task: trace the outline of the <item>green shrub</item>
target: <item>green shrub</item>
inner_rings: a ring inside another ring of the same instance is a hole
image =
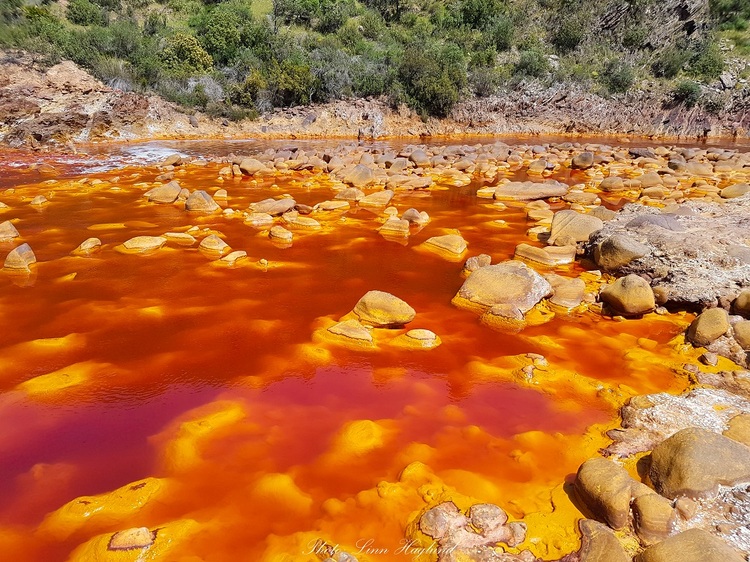
[[[490,41],[495,47],[500,52],[509,50],[513,46],[514,28],[513,23],[511,19],[503,15],[497,15],[492,18],[486,28],[485,34],[489,37]]]
[[[686,107],[690,108],[696,105],[699,100],[701,93],[701,88],[696,82],[690,81],[681,81],[675,88],[672,93],[672,96],[675,102],[684,104]]]
[[[652,71],[655,76],[666,78],[675,78],[690,57],[690,52],[685,49],[679,49],[676,47],[670,47],[658,55],[656,59],[652,64]]]
[[[229,99],[232,104],[248,108],[255,108],[256,100],[260,91],[265,90],[268,86],[267,82],[259,70],[253,69],[248,73],[243,82],[231,86],[229,90]]]
[[[723,56],[719,47],[715,42],[706,42],[701,47],[690,62],[689,67],[690,73],[706,80],[710,80],[718,78],[723,71],[725,65]]]
[[[564,22],[558,26],[551,40],[557,51],[561,53],[567,53],[576,49],[585,36],[586,30],[584,23],[580,18],[566,18]]]
[[[429,115],[446,117],[459,98],[459,94],[466,84],[466,66],[463,54],[456,45],[449,44],[444,46],[434,45],[429,48],[419,47],[410,47],[405,52],[398,72],[398,76],[410,105],[425,117]]]
[[[66,16],[68,20],[75,24],[86,26],[91,25],[104,25],[104,14],[101,8],[88,0],[69,0],[66,10]]]
[[[725,27],[738,29],[747,28],[747,19],[750,19],[750,0],[709,0],[709,6],[711,15],[720,23],[725,24]]]
[[[241,41],[241,30],[242,22],[239,15],[231,9],[226,8],[226,4],[219,4],[205,14],[203,19],[198,26],[198,34],[202,45],[205,49],[217,63],[226,63],[235,57]]]
[[[502,13],[504,7],[501,0],[460,0],[459,7],[459,11],[463,25],[476,29],[482,29],[498,14]]]
[[[306,104],[310,102],[316,89],[316,81],[308,64],[298,60],[287,59],[280,63],[274,64],[270,70],[269,87],[274,105],[285,106],[290,106]]]
[[[182,33],[177,33],[168,40],[167,44],[161,53],[161,59],[166,69],[177,75],[187,75],[205,72],[209,70],[213,64],[212,57],[203,48],[195,37]]]
[[[469,82],[472,92],[479,97],[486,97],[495,94],[506,79],[505,74],[500,70],[493,67],[478,67],[471,72],[469,78]]]
[[[642,25],[635,25],[626,29],[623,35],[622,44],[626,49],[635,50],[643,48],[648,37],[649,33],[648,28]]]
[[[606,64],[600,76],[600,79],[610,93],[626,93],[631,87],[635,80],[635,75],[632,67],[627,62],[616,60],[612,60]]]
[[[523,76],[540,77],[548,73],[549,69],[549,63],[546,57],[541,52],[530,50],[521,51],[519,61],[514,68],[514,74]]]
[[[23,0],[0,0],[0,22],[7,23],[12,23],[17,21],[21,17],[23,2]]]
[[[288,24],[296,24],[307,25],[318,12],[320,7],[319,0],[273,0],[273,17],[276,22],[282,22]]]

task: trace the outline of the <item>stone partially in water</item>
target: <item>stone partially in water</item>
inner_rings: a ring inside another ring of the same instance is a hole
[[[750,448],[725,436],[695,427],[681,430],[655,447],[652,453],[650,477],[657,491],[669,498],[675,498],[683,495],[692,498],[707,496],[713,494],[720,485],[730,486],[750,482]]]
[[[186,201],[186,210],[196,212],[211,213],[220,209],[220,207],[206,191],[199,190],[190,194]]]
[[[374,182],[374,175],[372,170],[367,166],[362,164],[358,164],[347,173],[344,177],[343,182],[356,188],[368,186]]]
[[[605,286],[600,293],[600,299],[611,307],[614,312],[626,316],[638,316],[653,311],[656,305],[653,291],[647,281],[636,275],[633,274],[617,279],[613,284]]]
[[[544,298],[552,294],[552,288],[549,282],[532,269],[521,262],[515,261],[509,261],[498,264],[483,267],[471,273],[453,300],[454,305],[464,308],[471,308],[488,309],[497,305],[508,305],[516,308],[524,314]]]
[[[151,546],[155,540],[155,533],[151,531],[146,527],[133,528],[118,532],[113,535],[109,541],[108,550],[131,550],[142,549]]]
[[[417,347],[425,349],[432,349],[439,346],[441,342],[440,338],[432,331],[424,329],[413,329],[406,332],[405,337],[412,342]]]
[[[536,247],[525,243],[521,243],[516,247],[514,255],[516,257],[551,267],[559,265],[569,264],[575,262],[576,252],[576,246],[560,246]]]
[[[174,203],[177,199],[182,189],[175,180],[164,185],[151,189],[144,194],[148,199],[149,202],[164,203],[162,204]]]
[[[13,224],[9,221],[5,221],[2,223],[0,223],[0,241],[8,241],[21,236],[17,230]]]
[[[37,195],[39,196],[34,197],[30,203],[30,205],[35,206],[42,206],[48,203],[49,202],[45,196],[41,195]]]
[[[203,239],[199,245],[199,249],[209,253],[217,253],[220,255],[226,254],[232,250],[229,245],[217,235],[211,234]]]
[[[254,213],[262,213],[274,216],[280,216],[294,208],[296,204],[295,200],[290,198],[283,198],[278,200],[270,198],[251,205],[251,208]]]
[[[366,196],[360,199],[358,203],[362,206],[381,206],[385,207],[389,204],[394,195],[394,192],[390,190],[385,190],[376,192]]]
[[[554,274],[548,274],[544,276],[551,285],[553,290],[553,294],[549,300],[553,304],[569,310],[577,307],[582,303],[585,292],[585,283],[582,279],[576,278],[569,278]]]
[[[410,322],[414,319],[416,314],[415,310],[404,301],[387,292],[379,291],[369,291],[358,301],[353,310],[361,322],[376,327],[390,327],[401,326]]]
[[[520,200],[518,201],[543,199],[551,197],[561,197],[565,195],[569,188],[567,185],[556,181],[542,182],[512,182],[498,186],[495,190],[494,198],[501,200]]]
[[[29,266],[37,262],[36,257],[29,244],[25,243],[10,251],[4,262],[4,268],[12,270],[29,270]]]
[[[156,250],[162,247],[167,242],[167,238],[163,237],[147,236],[138,236],[128,240],[123,243],[123,246],[128,250],[142,252],[146,252]]]
[[[247,252],[241,250],[237,250],[231,252],[225,256],[220,259],[221,262],[231,266],[233,266],[239,261],[247,258]]]
[[[424,243],[426,247],[430,247],[459,256],[466,250],[467,246],[466,242],[459,234],[448,234],[429,238]]]
[[[359,343],[368,344],[373,345],[373,339],[369,330],[358,321],[354,319],[350,319],[336,324],[327,329],[328,331],[336,335],[342,336],[348,339],[354,340]]]
[[[283,243],[287,244],[291,244],[293,238],[293,234],[288,230],[282,227],[277,225],[272,227],[269,232],[269,237],[273,240]]]
[[[725,199],[740,197],[750,192],[750,185],[746,183],[739,183],[727,187],[723,189],[720,193],[722,198],[727,198]]]
[[[100,239],[93,237],[87,239],[83,242],[74,250],[73,254],[84,255],[89,255],[99,250],[102,244]]]
[[[744,562],[744,557],[720,539],[701,529],[692,529],[668,538],[662,542],[649,547],[635,558],[633,562]]]

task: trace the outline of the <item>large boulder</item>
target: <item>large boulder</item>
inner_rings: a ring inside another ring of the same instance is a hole
[[[630,502],[635,489],[639,483],[634,480],[623,467],[610,460],[602,458],[593,458],[584,462],[579,469],[574,484],[574,490],[577,496],[590,512],[598,519],[606,523],[614,529],[620,529],[626,526],[629,520]]]
[[[729,329],[728,313],[723,309],[715,308],[704,310],[690,325],[687,332],[687,339],[696,346],[704,346],[708,345],[726,333]]]
[[[733,486],[742,483],[750,482],[750,448],[727,437],[700,428],[692,427],[679,431],[655,447],[652,453],[652,461],[650,471],[650,478],[658,492],[669,498],[675,498],[683,495],[694,498],[710,495],[716,491],[719,485]]]
[[[519,261],[509,261],[498,264],[486,266],[472,272],[466,280],[453,300],[454,304],[460,307],[469,308],[488,309],[498,305],[506,305],[518,309],[521,313],[525,313],[543,299],[552,293],[552,288],[549,282],[535,271]]]
[[[562,210],[555,213],[552,220],[550,237],[548,243],[557,246],[566,246],[588,240],[590,235],[603,227],[603,221],[596,217],[580,213],[570,210]]]
[[[361,322],[376,327],[388,327],[401,326],[410,322],[414,319],[416,314],[415,310],[404,301],[389,293],[375,290],[367,293],[358,301],[353,310]]]
[[[722,540],[701,529],[691,529],[682,533],[672,536],[661,542],[649,547],[636,557],[634,562],[744,562],[745,558]]]
[[[615,234],[605,239],[594,248],[594,259],[597,265],[608,271],[613,271],[625,266],[634,260],[638,259],[647,255],[650,250],[647,246],[624,234]]]
[[[613,284],[605,286],[600,293],[600,300],[608,305],[616,313],[625,316],[636,316],[653,311],[656,305],[653,291],[646,280],[636,275],[632,274],[616,280]]]

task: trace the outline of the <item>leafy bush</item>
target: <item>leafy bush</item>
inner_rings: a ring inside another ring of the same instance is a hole
[[[543,54],[537,51],[530,50],[521,51],[519,62],[515,65],[514,74],[533,77],[540,77],[546,74],[549,70],[549,62]]]
[[[466,66],[463,54],[457,46],[449,44],[444,46],[434,45],[428,49],[413,46],[405,51],[398,75],[411,105],[425,117],[429,115],[446,117],[459,98],[459,93],[466,84]]]
[[[498,15],[493,17],[487,25],[485,33],[490,39],[490,41],[498,51],[507,51],[513,46],[514,28],[513,23],[511,19],[503,15]]]
[[[585,36],[586,30],[584,23],[580,18],[566,18],[562,25],[558,26],[551,39],[552,43],[560,53],[567,53],[576,49]]]
[[[320,7],[319,0],[273,0],[273,16],[275,21],[290,24],[300,24],[305,25],[309,24],[314,15],[318,13]]]
[[[248,108],[255,108],[256,101],[260,92],[269,86],[262,74],[256,68],[247,75],[242,83],[235,84],[230,88],[229,95],[229,99],[232,104]]]
[[[684,65],[690,58],[690,52],[684,49],[679,49],[676,47],[670,47],[657,56],[656,60],[652,63],[652,71],[656,77],[674,78],[680,71]]]
[[[719,22],[730,28],[741,29],[747,27],[747,20],[750,19],[750,0],[709,0],[709,6],[711,15]]]
[[[635,75],[632,67],[624,61],[612,60],[606,64],[600,76],[602,82],[610,93],[626,93],[631,87],[635,80]]]
[[[622,44],[625,48],[634,50],[643,48],[650,32],[645,26],[639,25],[635,25],[626,29],[623,35]]]
[[[212,57],[206,52],[195,37],[182,33],[178,33],[169,39],[166,46],[161,53],[161,59],[166,69],[177,75],[187,75],[200,73],[208,71],[212,67],[213,63]]]
[[[672,92],[673,99],[678,103],[681,103],[690,108],[696,105],[700,98],[701,90],[700,86],[696,82],[690,81],[681,81]]]
[[[723,71],[725,65],[723,56],[719,47],[715,42],[705,42],[701,47],[690,62],[689,67],[690,73],[707,80],[715,79],[719,77]]]
[[[239,15],[225,4],[220,4],[208,11],[198,25],[198,34],[202,45],[217,63],[226,63],[234,58],[240,45],[242,22]]]
[[[502,84],[506,77],[503,72],[495,68],[489,67],[478,67],[473,70],[469,77],[469,83],[473,93],[479,97],[486,97],[495,94]]]
[[[300,60],[286,59],[281,64],[275,63],[270,70],[269,83],[269,88],[274,105],[287,106],[306,104],[311,101],[316,89],[316,81],[308,64]]]
[[[88,0],[69,0],[66,11],[66,16],[68,20],[75,24],[86,26],[91,25],[104,25],[104,14],[101,8]]]

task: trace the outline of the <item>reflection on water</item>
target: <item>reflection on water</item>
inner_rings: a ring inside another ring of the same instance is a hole
[[[1,172],[0,185],[17,189],[0,197],[11,209],[3,212],[32,246],[39,262],[34,283],[22,287],[5,274],[0,280],[0,402],[0,497],[0,542],[15,560],[64,560],[75,547],[101,533],[192,519],[201,530],[180,546],[174,560],[281,560],[279,553],[297,553],[310,532],[351,545],[366,532],[398,545],[410,516],[426,504],[414,487],[393,484],[393,496],[384,491],[410,463],[423,462],[447,490],[506,506],[516,517],[550,504],[544,491],[560,483],[599,443],[584,437],[589,426],[613,421],[617,406],[598,390],[627,385],[626,393],[680,388],[664,358],[673,353],[664,344],[682,328],[668,317],[621,323],[592,316],[564,317],[512,336],[482,327],[476,316],[449,304],[462,282],[459,264],[413,249],[426,238],[458,228],[473,254],[489,253],[495,262],[510,258],[528,226],[522,209],[497,210],[475,198],[478,185],[433,191],[431,196],[401,194],[395,202],[401,211],[411,206],[428,212],[433,222],[403,245],[387,241],[376,232],[378,214],[362,209],[328,217],[321,232],[296,236],[292,247],[282,250],[237,218],[190,215],[178,207],[144,204],[138,182],[152,181],[158,170],[136,167],[173,151],[210,157],[262,147],[254,142],[120,144],[111,155],[90,146],[91,155],[56,162],[67,179],[54,184],[17,169]],[[340,319],[367,290],[387,290],[408,302],[418,313],[411,327],[433,330],[444,344],[427,353],[385,346],[373,353],[315,343],[312,336],[321,318]],[[251,184],[247,179],[217,183],[218,164],[192,168],[180,181],[189,190],[227,188],[231,207],[244,210],[252,202],[289,193],[306,206],[331,198],[333,190],[299,173]],[[51,513],[77,497],[101,494],[150,476],[166,479],[170,491],[141,510],[74,524]],[[113,248],[134,236],[185,230],[194,225],[218,231],[232,247],[249,253],[246,267],[218,268],[195,248],[170,245],[150,256],[123,255]],[[551,373],[577,373],[589,386],[558,381],[520,385],[515,355],[544,354]],[[101,238],[103,250],[90,258],[72,257],[69,252],[91,235]],[[650,359],[640,364],[625,352],[642,337],[653,343]],[[50,191],[50,203],[40,212],[27,204],[28,197]],[[73,183],[84,171],[104,184]],[[510,226],[502,230],[486,226],[500,217]],[[127,163],[130,168],[93,173]],[[254,265],[263,258],[269,262],[267,270]]]

